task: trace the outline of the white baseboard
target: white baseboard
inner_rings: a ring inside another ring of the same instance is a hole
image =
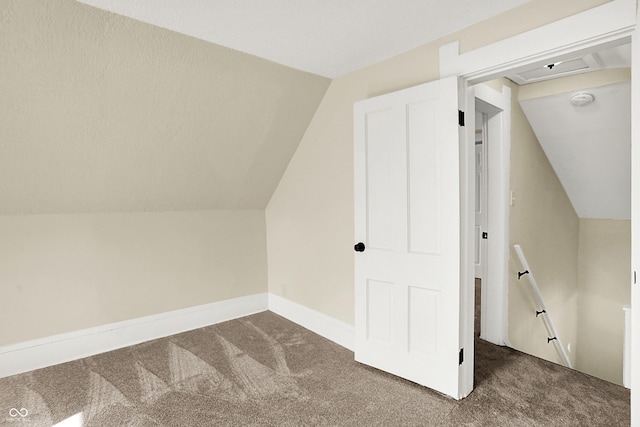
[[[267,293],[256,294],[188,308],[101,326],[52,336],[7,346],[0,347],[0,378],[94,355],[214,324],[263,311],[268,309],[269,299]]]
[[[279,315],[352,351],[354,350],[355,334],[353,326],[281,297],[273,294],[262,293],[252,295],[124,321],[47,337],[7,346],[0,347],[0,378],[75,360],[214,324],[264,311],[268,309]]]
[[[354,350],[355,338],[355,331],[354,326],[331,317],[276,295],[268,293],[269,306],[269,310],[299,325],[352,351]]]

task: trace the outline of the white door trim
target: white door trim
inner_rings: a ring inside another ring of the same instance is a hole
[[[510,162],[511,100],[511,89],[504,85],[501,93],[485,85],[480,84],[469,89],[473,91],[472,96],[491,106],[488,124],[489,141],[486,146],[488,153],[488,223],[487,230],[489,234],[485,259],[492,260],[485,265],[485,280],[481,289],[481,338],[498,345],[510,345],[508,338],[508,301],[507,297],[509,236]]]
[[[637,19],[636,0],[613,0],[613,1],[578,14],[469,52],[460,54],[458,41],[440,47],[440,78],[459,75],[461,82],[461,94],[467,98],[460,103],[470,112],[473,107],[467,88],[472,85],[500,77],[507,71],[515,70],[536,64],[543,65],[568,54],[592,51],[609,44],[613,45],[628,41],[634,33]],[[467,246],[473,243],[473,229],[470,225],[473,208],[473,189],[468,168],[473,144],[473,132],[467,132],[467,143],[461,143],[461,234],[461,285],[473,275],[473,250]],[[640,88],[639,43],[634,35],[632,42],[633,55],[632,86],[632,164],[640,165]],[[632,187],[632,270],[640,272],[640,189],[640,179],[636,173],[631,179],[637,185]],[[461,286],[461,338],[468,348],[473,348],[473,292],[465,291],[465,286]],[[633,312],[632,328],[640,330],[640,292],[635,284],[632,288],[632,305],[638,308]],[[640,357],[632,357],[632,391],[640,382]],[[470,389],[473,385],[473,364],[463,364],[465,372],[460,377],[466,388]],[[640,333],[636,337],[632,345],[632,354],[640,354]],[[631,407],[640,407],[640,393],[632,393]],[[640,425],[640,413],[632,411],[632,425]],[[509,234],[495,237],[503,241]],[[499,168],[504,168],[508,162],[503,162]],[[507,200],[498,206],[509,205]],[[492,168],[498,167],[495,163]]]
[[[456,75],[461,77],[470,85],[504,76],[506,71],[511,71],[538,63],[543,65],[555,58],[559,58],[571,53],[593,50],[609,43],[616,44],[623,39],[628,39],[634,30],[636,22],[636,0],[614,0],[603,5],[563,19],[478,49],[460,54],[458,41],[440,47],[440,78]]]

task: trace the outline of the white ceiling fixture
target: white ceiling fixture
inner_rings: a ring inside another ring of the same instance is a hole
[[[276,62],[297,69],[332,78],[360,69],[407,51],[523,4],[530,0],[331,0],[180,0],[77,0],[83,3]]]
[[[572,105],[580,107],[584,106],[588,104],[589,104],[595,100],[594,94],[583,92],[580,93],[577,93],[571,97],[570,102]]]

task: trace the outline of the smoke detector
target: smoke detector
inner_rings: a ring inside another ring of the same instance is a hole
[[[587,105],[588,104],[592,103],[595,99],[594,95],[590,93],[582,92],[584,93],[578,93],[573,95],[570,100],[571,104],[578,107]]]

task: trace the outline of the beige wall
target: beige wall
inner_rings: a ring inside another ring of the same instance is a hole
[[[578,302],[578,316],[579,324],[576,369],[597,377],[622,385],[622,375],[624,318],[622,306],[631,302],[630,272],[631,268],[631,222],[623,220],[581,219],[579,241],[579,271],[578,276],[580,292]]]
[[[596,71],[548,80],[525,85],[519,87],[518,96],[519,101],[553,95],[561,93],[584,90],[588,88],[592,88],[630,81],[631,77],[631,68],[614,68]]]
[[[554,345],[547,343],[548,334],[542,317],[535,317],[535,311],[540,309],[536,301],[527,278],[517,279],[517,273],[524,270],[513,248],[513,244],[519,244],[522,248],[559,335],[566,349],[573,349],[568,354],[573,365],[576,360],[578,301],[578,253],[579,219],[572,205],[518,103],[518,85],[505,81],[512,89],[511,160],[511,188],[516,199],[510,210],[509,234],[510,238],[509,276],[509,339],[514,348],[557,363],[563,363]]]
[[[439,78],[439,47],[449,42],[460,39],[462,51],[470,50],[545,24],[607,2],[574,0],[560,2],[549,0],[533,0],[523,6],[444,38],[378,64],[333,80],[323,99],[266,210],[268,246],[269,291],[343,321],[354,323],[353,270],[353,135],[353,102]]]
[[[162,211],[212,209],[263,209],[268,202],[331,80],[78,3],[73,0],[4,0],[0,2],[0,142],[0,214]]]
[[[0,302],[0,346],[47,336],[262,292],[266,292],[266,245],[264,212],[260,210],[209,211],[149,213],[131,213],[0,216],[0,279],[2,294]]]

